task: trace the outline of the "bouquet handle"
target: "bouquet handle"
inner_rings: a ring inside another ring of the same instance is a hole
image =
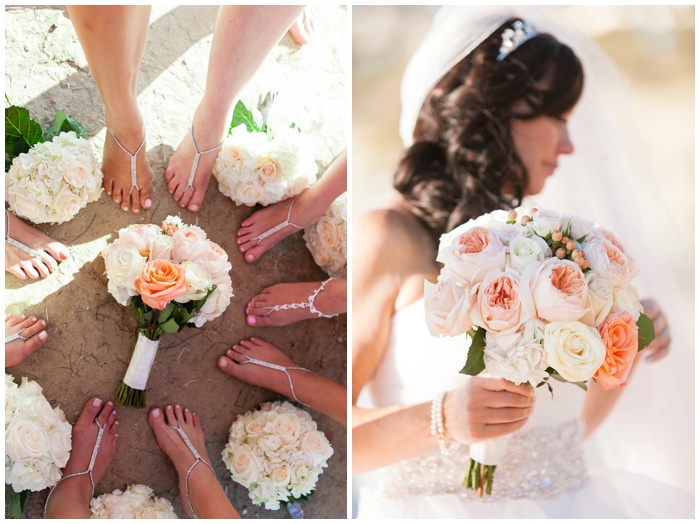
[[[151,340],[141,333],[139,333],[138,337],[130,363],[125,375],[118,388],[116,393],[119,405],[122,405],[141,408],[145,406],[145,391],[147,382],[157,351],[160,340]]]
[[[493,479],[496,468],[506,454],[508,443],[511,437],[510,435],[505,435],[476,443],[470,446],[470,463],[463,480],[464,487],[468,489],[476,490],[481,498],[485,491],[487,495],[491,495]]]

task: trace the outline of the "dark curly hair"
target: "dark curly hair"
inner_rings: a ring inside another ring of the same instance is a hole
[[[413,134],[414,143],[405,150],[394,177],[394,186],[405,198],[411,211],[425,224],[437,242],[441,234],[472,218],[497,209],[509,209],[520,205],[529,174],[515,151],[510,131],[509,119],[529,120],[543,115],[559,117],[573,108],[580,96],[583,86],[583,67],[573,51],[549,34],[540,34],[527,40],[500,62],[496,60],[502,42],[501,33],[519,19],[513,18],[504,23],[472,52],[449,71],[432,89],[421,108]],[[525,101],[527,109],[514,113],[511,108],[516,101]],[[504,187],[514,188],[515,195],[502,194]]]

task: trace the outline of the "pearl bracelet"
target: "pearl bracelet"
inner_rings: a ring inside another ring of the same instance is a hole
[[[442,454],[448,454],[447,448],[447,444],[444,433],[444,424],[443,401],[447,392],[443,391],[433,400],[431,410],[431,416],[430,433],[438,439],[439,448]]]

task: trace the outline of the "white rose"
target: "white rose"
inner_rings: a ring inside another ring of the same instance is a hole
[[[274,469],[270,474],[270,478],[277,487],[285,487],[290,483],[291,479],[290,470],[288,464],[285,463]]]
[[[620,311],[627,311],[633,316],[636,322],[643,311],[643,308],[639,300],[638,292],[633,287],[629,286],[628,287],[618,290],[613,293],[613,303],[610,312],[614,313]]]
[[[594,271],[589,271],[585,276],[588,287],[588,292],[589,304],[595,317],[594,326],[597,326],[602,323],[610,311],[613,304],[613,287],[607,279]]]
[[[288,185],[285,193],[283,198],[290,198],[299,195],[303,191],[309,187],[310,187],[311,183],[308,178],[299,177],[292,180]]]
[[[146,263],[146,259],[139,253],[138,249],[131,245],[120,241],[116,241],[106,248],[103,252],[106,270],[110,285],[117,286],[123,286],[130,290],[135,290],[134,283],[141,275]]]
[[[174,244],[172,237],[167,235],[159,234],[154,237],[150,245],[150,252],[148,261],[151,261],[159,259],[170,260],[171,256],[171,251]]]
[[[232,473],[239,479],[244,482],[244,486],[248,487],[251,483],[258,482],[261,472],[255,458],[252,453],[250,446],[244,444],[232,450],[231,463]]]
[[[160,236],[161,229],[157,226],[153,224],[133,224],[125,228],[119,229],[119,242],[132,246],[138,250],[143,257],[148,258],[150,253],[151,243],[156,236]]]
[[[188,322],[194,323],[197,327],[201,327],[205,322],[216,318],[222,314],[228,306],[233,295],[230,280],[218,283],[216,288],[207,299],[197,316]]]
[[[501,337],[497,339],[490,333],[486,333],[486,344],[484,352],[484,360],[487,372],[493,376],[502,377],[516,384],[528,382],[535,388],[547,375],[543,343],[545,323],[535,318],[525,323],[521,331],[509,337]]]
[[[280,414],[274,420],[272,424],[272,430],[274,434],[278,436],[284,445],[289,445],[295,443],[299,438],[301,431],[301,426],[298,418],[294,415]]]
[[[36,200],[26,195],[9,191],[7,191],[8,201],[11,211],[18,216],[33,221],[31,222],[40,223],[44,221],[40,218],[45,215],[44,206]]]
[[[74,159],[70,164],[66,165],[62,175],[65,182],[77,188],[83,187],[92,177],[92,166],[81,163],[78,159]]]
[[[259,185],[252,183],[247,183],[241,185],[238,189],[236,195],[236,200],[239,205],[246,205],[250,207],[254,206],[263,198],[264,194],[263,189]]]
[[[569,237],[577,241],[591,234],[595,228],[595,224],[580,217],[565,214],[562,217],[565,229],[569,231]]]
[[[605,345],[597,330],[574,320],[573,322],[550,322],[545,328],[544,343],[547,365],[552,367],[565,379],[571,382],[584,382],[589,380],[596,372],[604,362],[606,354]]]
[[[514,239],[518,237],[532,237],[533,235],[532,230],[520,224],[505,224],[490,228],[493,233],[505,244],[509,243]]]
[[[199,261],[211,276],[212,283],[217,285],[223,282],[230,281],[229,273],[232,267],[231,263],[229,262],[227,253],[216,243],[209,241],[207,246],[200,255]]]
[[[301,439],[301,448],[309,462],[306,462],[314,466],[325,465],[326,460],[332,456],[333,451],[327,439],[323,433],[315,429],[304,434]]]
[[[257,159],[257,167],[256,172],[263,182],[267,184],[271,184],[275,182],[280,178],[279,173],[279,167],[274,160],[265,156],[263,156]]]
[[[522,274],[526,267],[534,262],[542,262],[547,258],[552,256],[551,250],[545,241],[537,235],[530,238],[523,236],[517,236],[512,239],[508,246],[508,262],[513,269]]]
[[[470,311],[472,305],[469,290],[455,284],[449,275],[442,276],[436,285],[426,280],[424,286],[425,319],[431,336],[455,336],[463,334],[470,330],[472,326]]]
[[[68,186],[63,186],[53,195],[52,202],[53,220],[57,223],[61,223],[69,220],[76,215],[84,204],[78,196],[72,192]]]
[[[542,237],[545,237],[555,231],[561,231],[562,229],[563,220],[561,216],[554,211],[548,210],[539,210],[532,214],[532,220],[527,225],[537,234]]]
[[[198,262],[189,260],[182,263],[186,281],[189,286],[188,291],[184,294],[173,299],[179,303],[186,303],[194,300],[198,300],[204,297],[212,286],[212,281],[211,277],[204,267]]]
[[[19,420],[12,421],[6,429],[5,440],[5,447],[6,455],[14,462],[26,460],[35,457],[40,457],[46,453],[48,444],[45,433],[39,427],[39,426],[30,420]]]

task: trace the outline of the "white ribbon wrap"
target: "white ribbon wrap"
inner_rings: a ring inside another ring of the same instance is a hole
[[[498,437],[484,441],[479,442],[471,445],[469,450],[470,458],[481,464],[489,466],[497,466],[505,455],[510,435],[503,435],[505,436]]]
[[[154,361],[159,343],[159,340],[154,341],[147,338],[143,334],[139,333],[135,348],[130,363],[123,380],[124,383],[133,389],[140,390],[145,390],[150,371]]]

